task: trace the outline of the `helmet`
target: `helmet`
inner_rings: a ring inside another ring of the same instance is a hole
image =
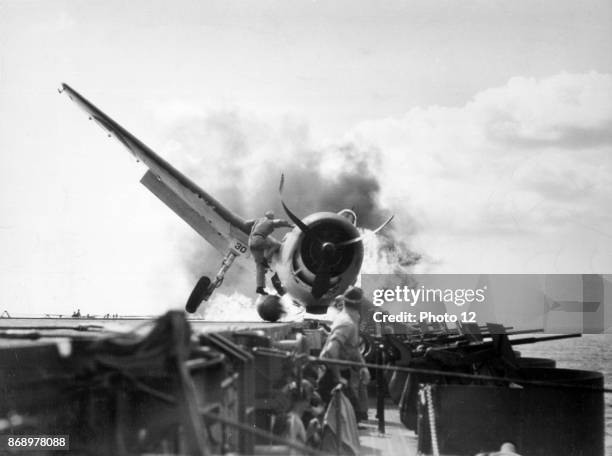
[[[350,286],[344,293],[344,294],[338,297],[344,305],[346,307],[347,307],[359,310],[361,309],[362,301],[364,297],[362,289],[354,286]]]
[[[500,452],[511,454],[516,452],[516,448],[514,444],[510,442],[506,442],[504,443],[503,443],[500,449]]]
[[[274,212],[270,210],[265,212],[265,217],[269,219],[274,219]]]

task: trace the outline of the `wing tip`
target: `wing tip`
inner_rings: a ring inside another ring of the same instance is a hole
[[[67,83],[63,82],[62,81],[60,89],[59,87],[58,90],[58,91],[60,94],[65,92],[65,90],[70,97],[75,92]]]

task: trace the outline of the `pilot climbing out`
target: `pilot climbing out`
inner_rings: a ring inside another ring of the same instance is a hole
[[[266,295],[265,286],[265,275],[266,271],[269,266],[268,262],[274,253],[279,250],[281,243],[270,236],[275,228],[286,227],[292,228],[293,226],[290,222],[280,219],[275,219],[273,211],[267,211],[264,217],[247,221],[247,226],[251,227],[248,246],[251,252],[257,268],[256,279],[256,293]]]

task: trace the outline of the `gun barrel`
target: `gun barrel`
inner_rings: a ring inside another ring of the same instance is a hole
[[[544,332],[544,328],[540,328],[538,329],[530,329],[520,330],[510,331],[505,334],[509,335],[518,335],[523,334],[540,333]]]
[[[469,350],[493,348],[493,341],[457,341],[452,343],[442,344],[428,348],[435,351],[467,349]],[[578,333],[574,333],[572,334],[554,335],[542,337],[532,337],[516,339],[509,339],[509,343],[513,346],[563,339],[570,338],[581,337],[582,334]]]
[[[571,338],[581,337],[583,335],[580,333],[574,333],[570,334],[556,335],[541,337],[533,337],[518,339],[510,340],[511,345],[518,345],[535,343],[556,340]]]

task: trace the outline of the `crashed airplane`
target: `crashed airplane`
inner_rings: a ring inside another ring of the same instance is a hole
[[[274,273],[273,284],[280,295],[285,291],[298,304],[305,307],[306,312],[316,314],[325,313],[330,303],[356,281],[362,265],[364,250],[362,237],[356,226],[356,214],[348,208],[338,212],[318,212],[301,219],[294,214],[281,199],[283,208],[295,227],[284,236],[279,248],[271,253],[268,263]],[[224,256],[219,271],[213,279],[203,276],[197,283],[187,302],[186,311],[193,314],[202,302],[209,299],[216,288],[220,287],[227,272],[235,262],[250,270],[254,270],[254,263],[248,248],[249,228],[247,220],[231,211],[153,151],[67,84],[63,84],[60,93],[65,93],[111,136],[119,140],[136,158],[147,166],[148,170],[142,178],[141,183],[193,228],[200,235]],[[392,220],[392,216],[373,232],[378,232]],[[282,177],[279,190],[281,196],[285,177]],[[278,295],[269,295],[265,299],[279,299]]]

